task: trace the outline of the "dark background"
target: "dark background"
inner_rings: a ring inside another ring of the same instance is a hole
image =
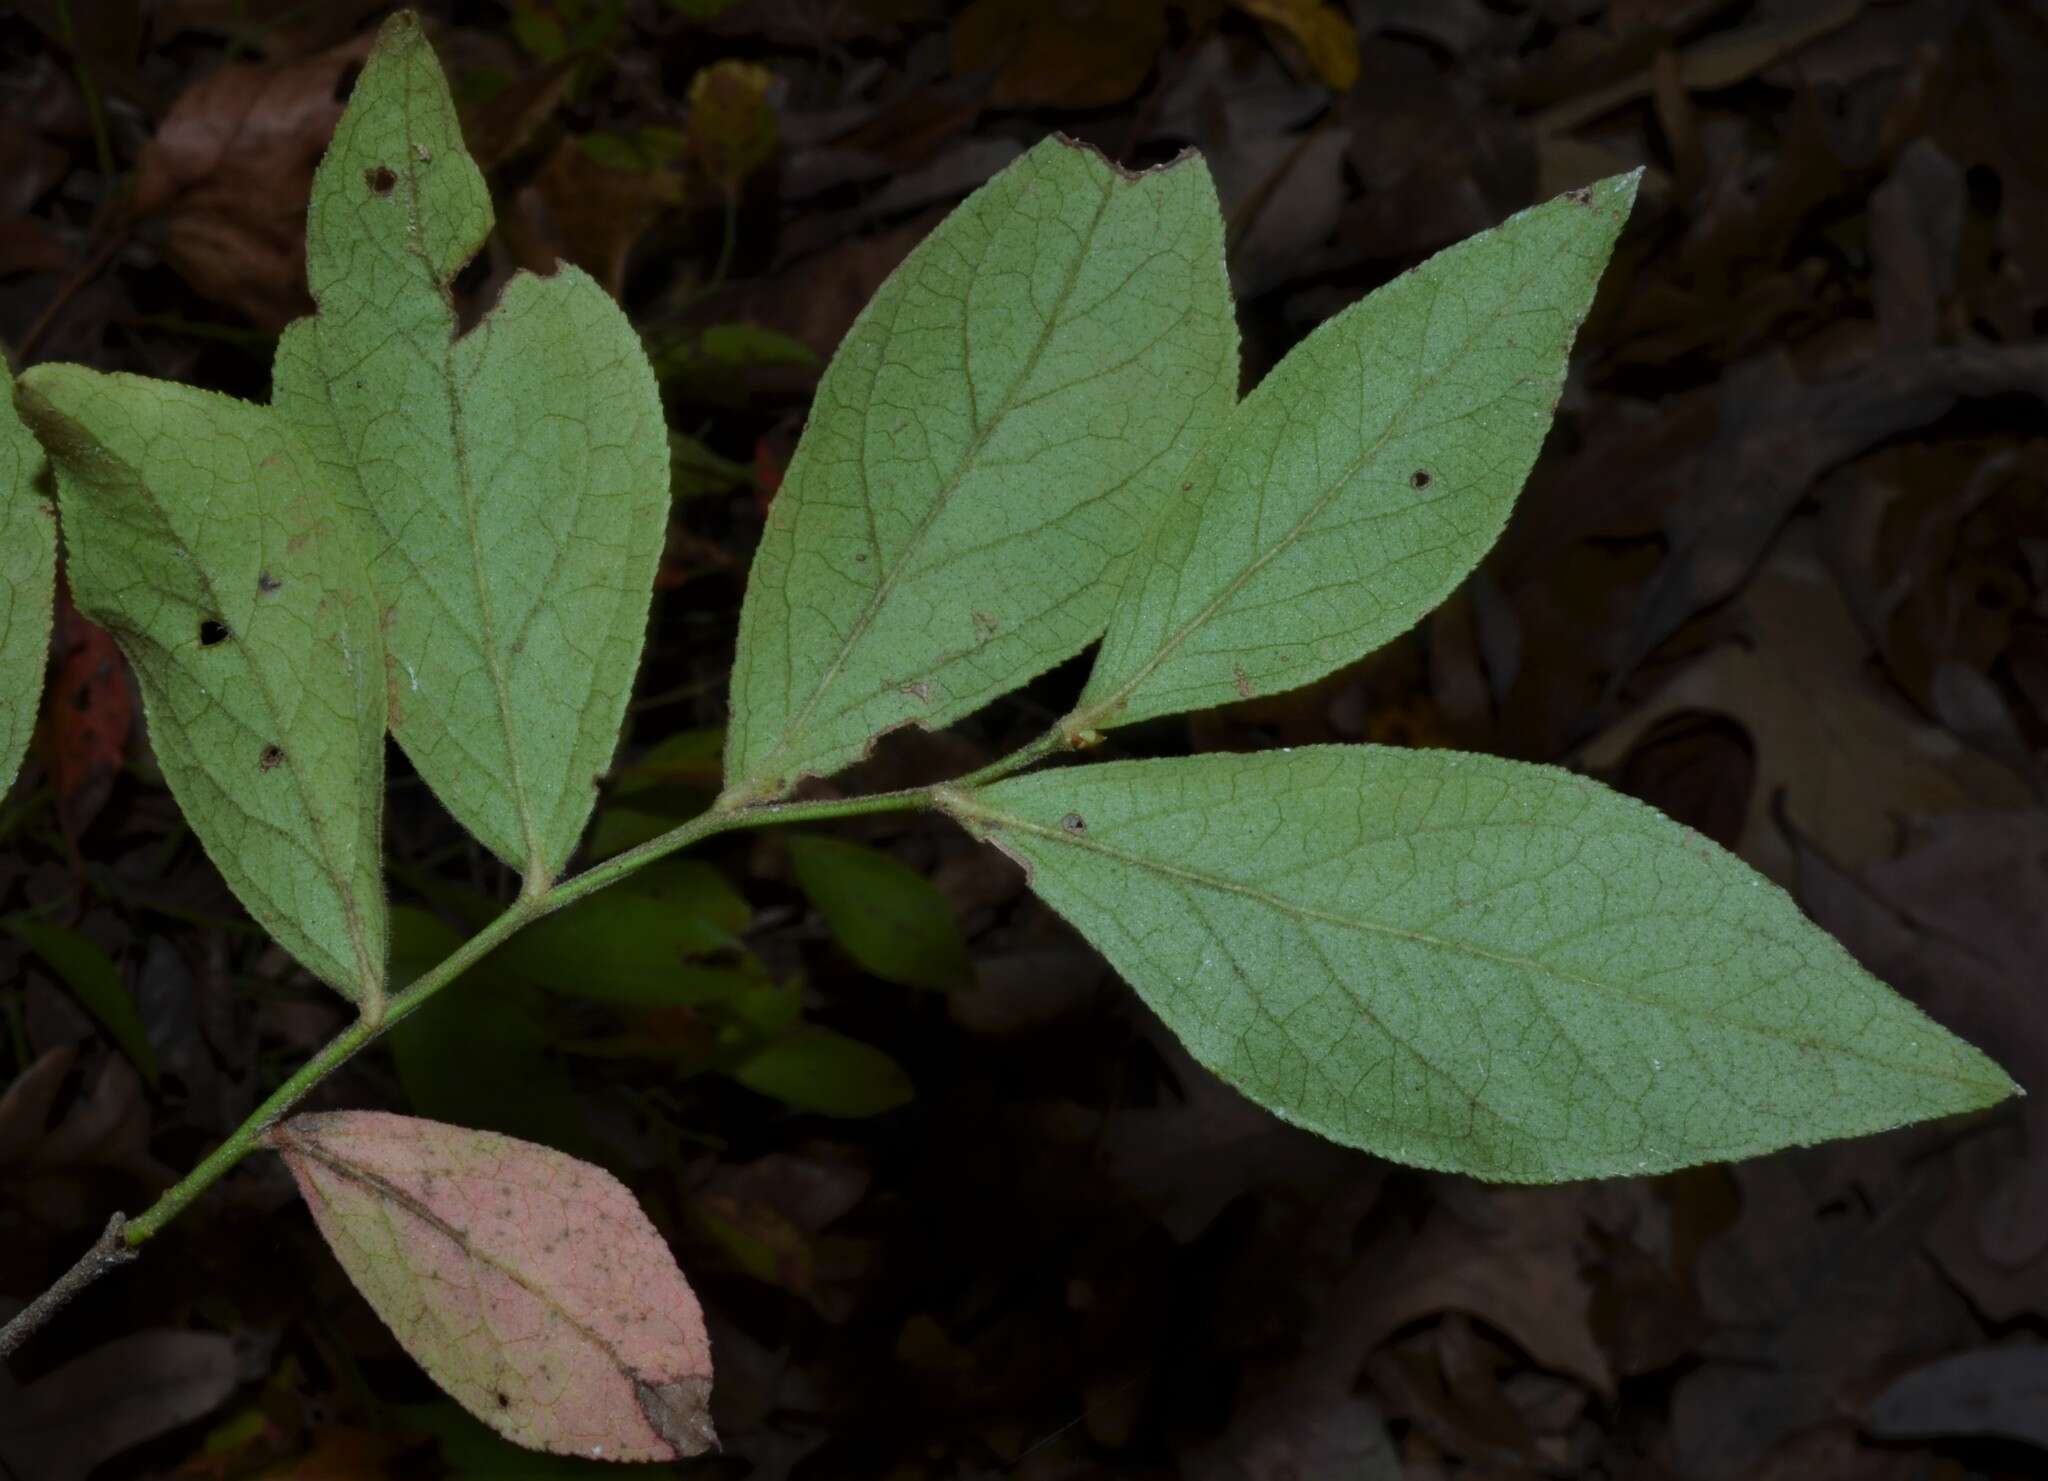
[[[999,858],[924,820],[846,827],[932,880],[966,933],[976,981],[943,993],[888,984],[853,964],[769,837],[719,840],[699,853],[746,902],[741,964],[799,995],[804,1022],[877,1050],[764,1094],[727,1074],[737,1023],[694,1007],[605,1008],[547,972],[484,971],[316,1094],[314,1105],[399,1108],[538,1137],[613,1167],[672,1241],[712,1317],[724,1457],[677,1473],[754,1478],[919,1478],[1994,1477],[2048,1474],[2047,816],[2041,798],[2048,701],[2048,6],[2017,0],[1361,0],[1335,5],[1176,0],[671,0],[434,5],[434,34],[499,203],[500,229],[462,287],[473,317],[515,268],[573,258],[611,285],[650,340],[679,445],[676,511],[627,750],[600,810],[615,838],[690,815],[716,779],[684,735],[717,727],[746,563],[824,357],[881,278],[956,199],[1052,128],[1140,166],[1200,147],[1227,212],[1249,384],[1318,321],[1427,254],[1556,192],[1643,164],[1643,193],[1578,348],[1554,432],[1500,549],[1417,632],[1307,691],[1117,737],[1143,753],[1359,739],[1472,749],[1587,769],[1739,850],[1871,966],[2038,1091],[1981,1118],[1656,1179],[1513,1191],[1395,1167],[1286,1129],[1207,1078]],[[63,358],[263,396],[275,331],[309,306],[298,264],[308,180],[382,7],[351,0],[21,0],[0,13],[0,335],[16,365]],[[63,616],[38,748],[0,817],[0,914],[35,913],[101,948],[141,1013],[154,1088],[79,1005],[86,988],[0,933],[0,1292],[24,1299],[77,1255],[115,1209],[137,1212],[343,1022],[342,1008],[248,926],[156,779],[126,673],[102,634]],[[0,1460],[18,1477],[320,1478],[618,1474],[499,1449],[438,1398],[339,1274],[274,1159],[259,1155],[42,1335],[0,1381]],[[392,882],[416,937],[510,884],[434,806],[393,753]],[[946,736],[892,740],[862,786],[962,770],[1036,734],[1080,682],[1073,664]],[[579,950],[613,949],[597,916]]]

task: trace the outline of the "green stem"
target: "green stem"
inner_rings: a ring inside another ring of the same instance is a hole
[[[1067,720],[1062,720],[1029,745],[991,764],[957,779],[948,785],[954,788],[973,788],[987,785],[1022,771],[1047,756],[1093,745],[1099,739],[1090,732],[1070,732]]]
[[[711,836],[737,828],[820,821],[930,805],[931,787],[840,800],[766,804],[737,809],[715,809],[533,896],[522,897],[449,956],[390,999],[379,1019],[359,1018],[287,1079],[217,1148],[142,1215],[125,1226],[124,1236],[130,1249],[149,1239],[258,1145],[264,1133],[328,1075],[411,1014],[525,926],[615,883],[658,859]]]

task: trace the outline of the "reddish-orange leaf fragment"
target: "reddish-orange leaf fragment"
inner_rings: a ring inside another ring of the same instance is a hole
[[[41,748],[57,794],[60,821],[67,835],[74,839],[96,818],[125,762],[135,711],[126,666],[111,634],[79,614],[61,577],[55,604],[53,646],[55,666],[47,694],[42,723]]]
[[[352,1279],[412,1356],[457,1401],[508,1439],[533,1449],[622,1461],[662,1461],[702,1453],[715,1445],[708,1409],[712,1370],[708,1338],[699,1305],[664,1243],[629,1191],[609,1173],[538,1144],[384,1112],[302,1115],[269,1130],[265,1142],[283,1155],[331,1248]]]

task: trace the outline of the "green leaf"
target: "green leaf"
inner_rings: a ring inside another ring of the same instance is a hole
[[[1519,1182],[1649,1172],[1873,1131],[1996,1103],[2015,1089],[1998,1067],[1870,977],[1786,895],[1696,833],[1633,800],[1563,771],[1478,756],[1365,747],[1313,747],[1282,753],[1114,763],[1036,774],[949,797],[955,815],[1024,864],[1036,891],[1096,945],[1205,1065],[1264,1105],[1322,1135],[1403,1162]]]
[[[1553,200],[1442,252],[1317,328],[1251,393],[1193,461],[1142,556],[1132,565],[1088,685],[1066,728],[1069,734],[1296,688],[1351,662],[1408,629],[1455,588],[1497,538],[1551,423],[1572,341],[1633,201],[1638,177],[1632,173]]]
[[[785,838],[796,879],[847,953],[865,970],[892,983],[941,990],[957,988],[972,982],[972,963],[949,904],[925,877],[878,850],[826,836],[797,834]]]
[[[15,411],[13,377],[0,356],[0,796],[11,786],[34,730],[48,657],[52,629],[55,565],[55,520],[41,488],[47,466],[41,450]]]
[[[59,365],[38,367],[22,377],[19,404],[56,466],[71,588],[80,610],[115,636],[139,678],[154,749],[166,779],[217,869],[256,919],[309,969],[374,1015],[383,1001],[387,924],[380,853],[386,686],[378,626],[355,530],[334,500],[324,471],[283,421],[266,408],[174,384]]]
[[[733,368],[742,368],[753,365],[810,367],[817,363],[817,357],[806,344],[772,328],[746,323],[708,325],[699,337],[698,354],[713,364]]]
[[[730,972],[688,965],[691,960],[733,948],[752,915],[747,903],[713,867],[694,860],[664,860],[606,890],[533,924],[492,955],[491,962],[554,992],[627,1006],[661,1006],[712,1000],[734,991]]]
[[[1101,633],[1114,598],[1114,580],[1198,443],[1226,414],[1236,394],[1236,332],[1223,268],[1221,220],[1207,169],[1193,156],[1146,175],[1127,175],[1087,148],[1055,137],[1034,148],[969,198],[904,261],[857,320],[822,378],[808,425],[770,512],[743,608],[727,754],[728,796],[739,802],[784,794],[803,776],[831,774],[859,758],[884,731],[907,724],[943,727],[1077,652]]]
[[[321,313],[290,327],[278,344],[274,403],[302,432],[363,524],[390,657],[391,730],[419,772],[459,821],[538,889],[562,869],[592,810],[595,779],[609,766],[641,650],[666,521],[669,455],[656,387],[635,333],[600,285],[570,266],[547,278],[516,274],[488,318],[458,340],[450,285],[490,231],[489,194],[463,143],[441,71],[411,15],[387,21],[317,175],[308,226],[308,279]]]
[[[748,487],[753,481],[753,470],[746,465],[725,458],[694,437],[672,432],[670,436],[670,464],[671,498],[681,500]]]
[[[47,923],[17,917],[0,921],[0,925],[43,959],[106,1029],[114,1042],[136,1066],[153,1089],[157,1084],[157,1063],[138,1010],[116,964],[99,945],[79,932]]]
[[[882,1050],[817,1025],[805,1025],[765,1045],[731,1071],[732,1078],[750,1089],[798,1109],[841,1118],[861,1118],[880,1114],[909,1103],[915,1091],[903,1069]]]

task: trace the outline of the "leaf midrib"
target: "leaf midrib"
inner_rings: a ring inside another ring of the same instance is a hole
[[[532,814],[511,705],[508,678],[501,663],[467,445],[462,397],[454,363],[463,336],[456,333],[450,310],[450,334],[439,350],[439,367],[448,402],[450,450],[463,517],[463,528],[476,590],[481,655],[492,684],[509,773],[510,788],[526,853],[525,886],[530,893],[549,884],[547,859]],[[447,296],[426,256],[419,155],[413,108],[414,90],[409,86],[403,90],[403,136],[408,146],[403,152],[407,179],[405,206],[409,227],[403,249],[419,261],[422,271],[445,303]]]
[[[1452,938],[1315,909],[1247,884],[1110,846],[1091,836],[1001,813],[980,802],[952,793],[943,804],[958,817],[998,829],[1008,828],[1182,883],[1244,898],[1295,920],[1327,925],[1369,935],[1378,935],[1514,969],[1529,971],[1568,985],[1623,999],[1659,1012],[1747,1032],[1796,1046],[1810,1041],[1788,1031],[1694,1009],[1690,1005],[1631,992],[1625,987],[1568,971],[1535,958],[1494,951]],[[1942,1080],[1970,1088],[1983,1085],[1978,1079],[1880,1059],[1849,1044],[1837,1044],[1833,1051],[1904,1075]]]
[[[275,1142],[279,1152],[294,1151],[321,1165],[338,1177],[398,1207],[455,1245],[466,1259],[486,1267],[513,1282],[559,1316],[564,1323],[600,1350],[627,1381],[665,1382],[668,1378],[648,1376],[627,1362],[610,1340],[580,1319],[543,1287],[473,1242],[466,1233],[434,1212],[415,1196],[384,1177],[346,1161],[303,1134],[280,1128]]]

